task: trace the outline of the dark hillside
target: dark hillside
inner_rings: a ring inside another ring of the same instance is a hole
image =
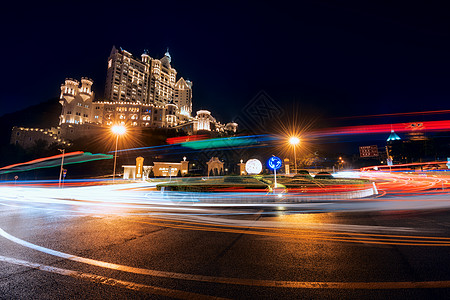
[[[9,143],[10,139],[11,130],[13,126],[33,127],[42,128],[49,128],[53,126],[57,126],[59,122],[59,117],[61,110],[61,106],[58,101],[58,98],[52,98],[52,99],[16,112],[6,114],[0,117],[0,146],[4,146]]]

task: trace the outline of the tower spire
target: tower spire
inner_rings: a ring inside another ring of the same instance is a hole
[[[166,51],[165,55],[168,59],[170,64],[171,62],[171,57],[169,51],[169,47],[167,47],[167,51]]]
[[[391,126],[391,133],[388,138],[387,141],[387,142],[395,140],[399,140],[401,139],[394,131],[392,127],[392,123]]]

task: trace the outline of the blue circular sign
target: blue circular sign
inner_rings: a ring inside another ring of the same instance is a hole
[[[282,165],[282,161],[279,157],[273,156],[267,161],[267,163],[268,167],[272,170],[276,170],[280,169]]]

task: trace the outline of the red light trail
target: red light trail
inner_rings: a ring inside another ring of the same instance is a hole
[[[396,113],[381,114],[367,115],[359,116],[339,117],[334,119],[349,119],[368,118],[380,117],[395,116],[393,117],[402,116],[406,116],[423,115],[442,114],[450,114],[450,110],[437,110],[433,111],[416,112]]]
[[[370,134],[389,133],[392,129],[396,132],[426,131],[450,131],[450,120],[442,120],[440,121],[432,121],[399,123],[389,124],[367,125],[352,126],[332,128],[315,131],[310,133],[310,137],[320,137],[336,135],[345,135],[366,134]]]

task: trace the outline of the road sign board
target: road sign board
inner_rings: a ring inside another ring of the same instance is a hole
[[[391,157],[387,158],[387,164],[388,166],[392,166],[393,164],[393,159],[394,158]]]
[[[276,170],[280,169],[282,165],[282,161],[279,157],[273,156],[267,161],[267,163],[268,167],[272,170]]]

